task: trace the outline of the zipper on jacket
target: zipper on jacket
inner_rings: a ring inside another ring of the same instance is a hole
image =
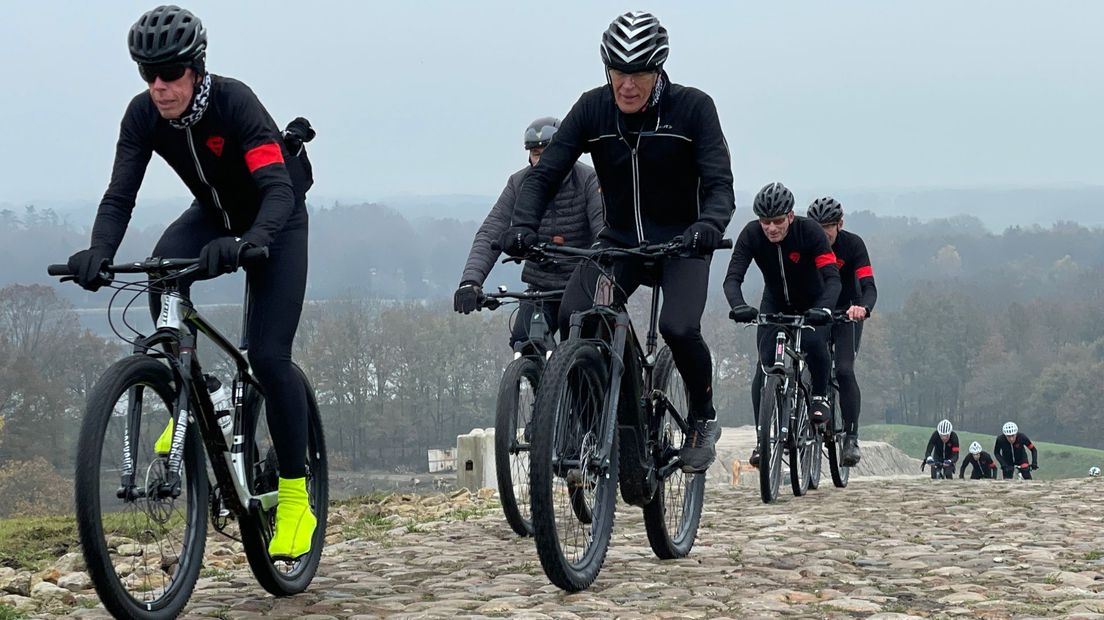
[[[209,187],[215,204],[221,214],[227,230],[231,230],[230,221],[227,212],[223,208],[216,190],[207,180],[204,174],[194,146],[194,143],[191,126],[185,129],[188,143],[198,175],[201,181]]]
[[[784,290],[784,297],[787,306],[791,306],[788,290],[788,283],[785,274],[785,268],[780,244],[776,244],[778,259]]]

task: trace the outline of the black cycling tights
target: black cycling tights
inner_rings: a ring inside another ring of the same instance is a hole
[[[625,301],[640,285],[651,285],[658,280],[662,293],[663,302],[659,318],[659,330],[667,346],[671,349],[675,363],[689,392],[693,413],[712,406],[712,362],[709,349],[701,334],[701,319],[707,298],[709,263],[708,257],[679,257],[667,260],[659,273],[647,269],[635,262],[619,262],[614,267],[618,299]],[[561,339],[568,335],[572,313],[591,308],[600,270],[588,261],[576,269],[566,287],[559,313]]]
[[[839,402],[846,433],[850,435],[856,435],[861,406],[861,395],[854,370],[854,363],[859,348],[863,327],[861,322],[853,323],[838,323],[833,326],[835,341],[836,376],[839,387]]]
[[[251,299],[247,330],[248,356],[252,369],[265,391],[268,426],[278,455],[281,478],[305,477],[306,437],[307,433],[306,416],[307,403],[304,387],[291,362],[292,345],[301,314],[305,291],[307,267],[307,212],[301,202],[295,208],[283,230],[278,233],[269,247],[270,257],[246,269]],[[204,245],[215,238],[231,235],[222,224],[194,204],[168,227],[155,247],[153,255],[164,258],[196,258]],[[151,314],[156,318],[160,308],[160,295],[150,295]],[[186,296],[194,279],[181,279],[182,292]]]

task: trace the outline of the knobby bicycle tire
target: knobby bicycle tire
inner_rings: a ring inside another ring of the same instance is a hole
[[[554,585],[571,592],[584,590],[596,579],[606,556],[613,526],[619,462],[616,432],[594,434],[600,421],[610,378],[605,360],[594,343],[582,340],[569,340],[558,347],[549,360],[541,379],[532,423],[533,429],[530,456],[530,485],[534,539],[544,573]],[[597,476],[586,456],[599,449],[602,441],[608,445],[610,460],[603,474]],[[593,501],[587,515],[580,515],[579,499],[593,490]]]
[[[75,503],[79,538],[89,574],[104,607],[115,616],[147,620],[176,617],[186,604],[194,588],[201,567],[206,539],[208,484],[202,443],[195,424],[189,425],[185,435],[182,467],[184,502],[179,549],[157,527],[173,524],[172,509],[177,499],[153,497],[151,477],[167,470],[167,458],[153,454],[152,445],[168,418],[138,420],[136,438],[127,431],[124,441],[135,443],[135,470],[145,496],[128,502],[117,498],[118,467],[111,468],[111,476],[100,471],[111,423],[129,425],[135,415],[141,416],[146,390],[151,390],[171,416],[175,413],[176,391],[169,366],[148,355],[132,355],[113,364],[98,380],[89,395],[79,435],[75,487]],[[129,574],[121,576],[115,566],[124,556],[141,558],[144,566],[123,570]],[[156,566],[144,564],[149,552],[159,554]],[[149,580],[169,578],[163,588],[153,588]],[[122,444],[108,447],[108,455],[122,450]],[[149,456],[151,465],[142,469],[140,459]],[[112,524],[105,529],[105,515]],[[139,403],[138,407],[131,406],[131,398]],[[121,532],[132,532],[133,538],[128,537]],[[159,589],[160,596],[149,595]],[[119,407],[122,397],[127,405]]]

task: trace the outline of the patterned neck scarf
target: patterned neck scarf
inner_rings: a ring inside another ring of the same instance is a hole
[[[644,110],[655,108],[658,104],[662,95],[666,85],[665,74],[661,71],[657,79],[647,105],[645,106]]]
[[[209,101],[211,86],[211,73],[206,73],[198,89],[193,98],[188,110],[180,119],[169,120],[170,125],[177,129],[185,129],[197,123],[202,117],[208,105]]]

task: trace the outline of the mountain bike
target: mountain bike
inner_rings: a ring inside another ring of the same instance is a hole
[[[236,347],[211,324],[180,291],[179,279],[198,270],[197,259],[154,259],[106,266],[102,275],[109,279],[117,274],[146,274],[149,280],[119,285],[111,303],[124,291],[135,292],[121,314],[127,327],[126,312],[137,298],[150,291],[161,293],[161,308],[153,334],[129,339],[112,324],[116,334],[133,345],[133,354],[116,362],[98,379],[88,398],[79,435],[75,491],[78,532],[89,575],[104,606],[117,617],[150,619],[176,617],[188,601],[202,566],[209,518],[215,530],[235,539],[233,521],[254,575],[265,590],[279,597],[303,592],[316,574],[325,538],[328,498],[327,463],[323,431],[314,393],[305,375],[296,367],[307,394],[307,491],[317,522],[310,553],[295,559],[269,557],[268,543],[274,533],[279,470],[264,411],[264,394],[246,359],[245,323],[250,313],[247,288],[241,346]],[[203,372],[197,353],[198,334],[203,334],[232,361],[235,371],[228,398],[217,411],[210,393],[219,380]],[[156,438],[173,423],[168,454],[159,454],[154,448]],[[243,252],[243,261],[262,259],[268,251],[260,247]],[[50,265],[48,274],[73,279],[66,265]]]
[[[530,510],[529,475],[529,458],[532,416],[535,397],[547,356],[556,345],[543,307],[539,307],[532,315],[528,332],[528,339],[514,344],[514,358],[507,366],[500,381],[496,409],[495,440],[495,462],[499,494],[505,518],[515,533],[522,537],[532,535],[533,529]],[[528,291],[517,293],[507,291],[501,286],[499,292],[484,295],[480,301],[481,307],[493,310],[507,303],[557,301],[562,297],[563,291]]]
[[[778,498],[781,484],[783,459],[787,458],[792,491],[796,497],[804,495],[809,487],[814,456],[819,459],[820,454],[816,446],[818,433],[809,417],[810,379],[801,345],[802,330],[813,328],[806,325],[804,316],[779,313],[761,313],[751,325],[777,327],[774,350],[775,358],[772,364],[763,366],[764,378],[757,421],[757,439],[759,450],[760,495],[763,503],[771,503]]]
[[[922,465],[921,469],[923,472],[924,466],[931,466],[931,479],[954,479],[954,464],[950,459],[946,459],[941,462],[936,462],[933,458],[929,456]]]
[[[650,548],[661,559],[684,557],[691,551],[698,528],[704,495],[705,475],[682,473],[679,455],[684,434],[689,431],[687,391],[668,348],[657,349],[659,286],[654,284],[648,332],[641,347],[611,267],[619,262],[638,261],[654,275],[668,258],[683,254],[680,238],[667,243],[627,248],[582,249],[543,244],[531,251],[529,260],[579,259],[588,261],[601,272],[590,309],[572,314],[569,333],[550,356],[539,386],[533,420],[530,475],[534,537],[542,567],[552,583],[568,592],[586,589],[596,578],[606,557],[613,525],[617,485],[626,503],[642,508]]]

